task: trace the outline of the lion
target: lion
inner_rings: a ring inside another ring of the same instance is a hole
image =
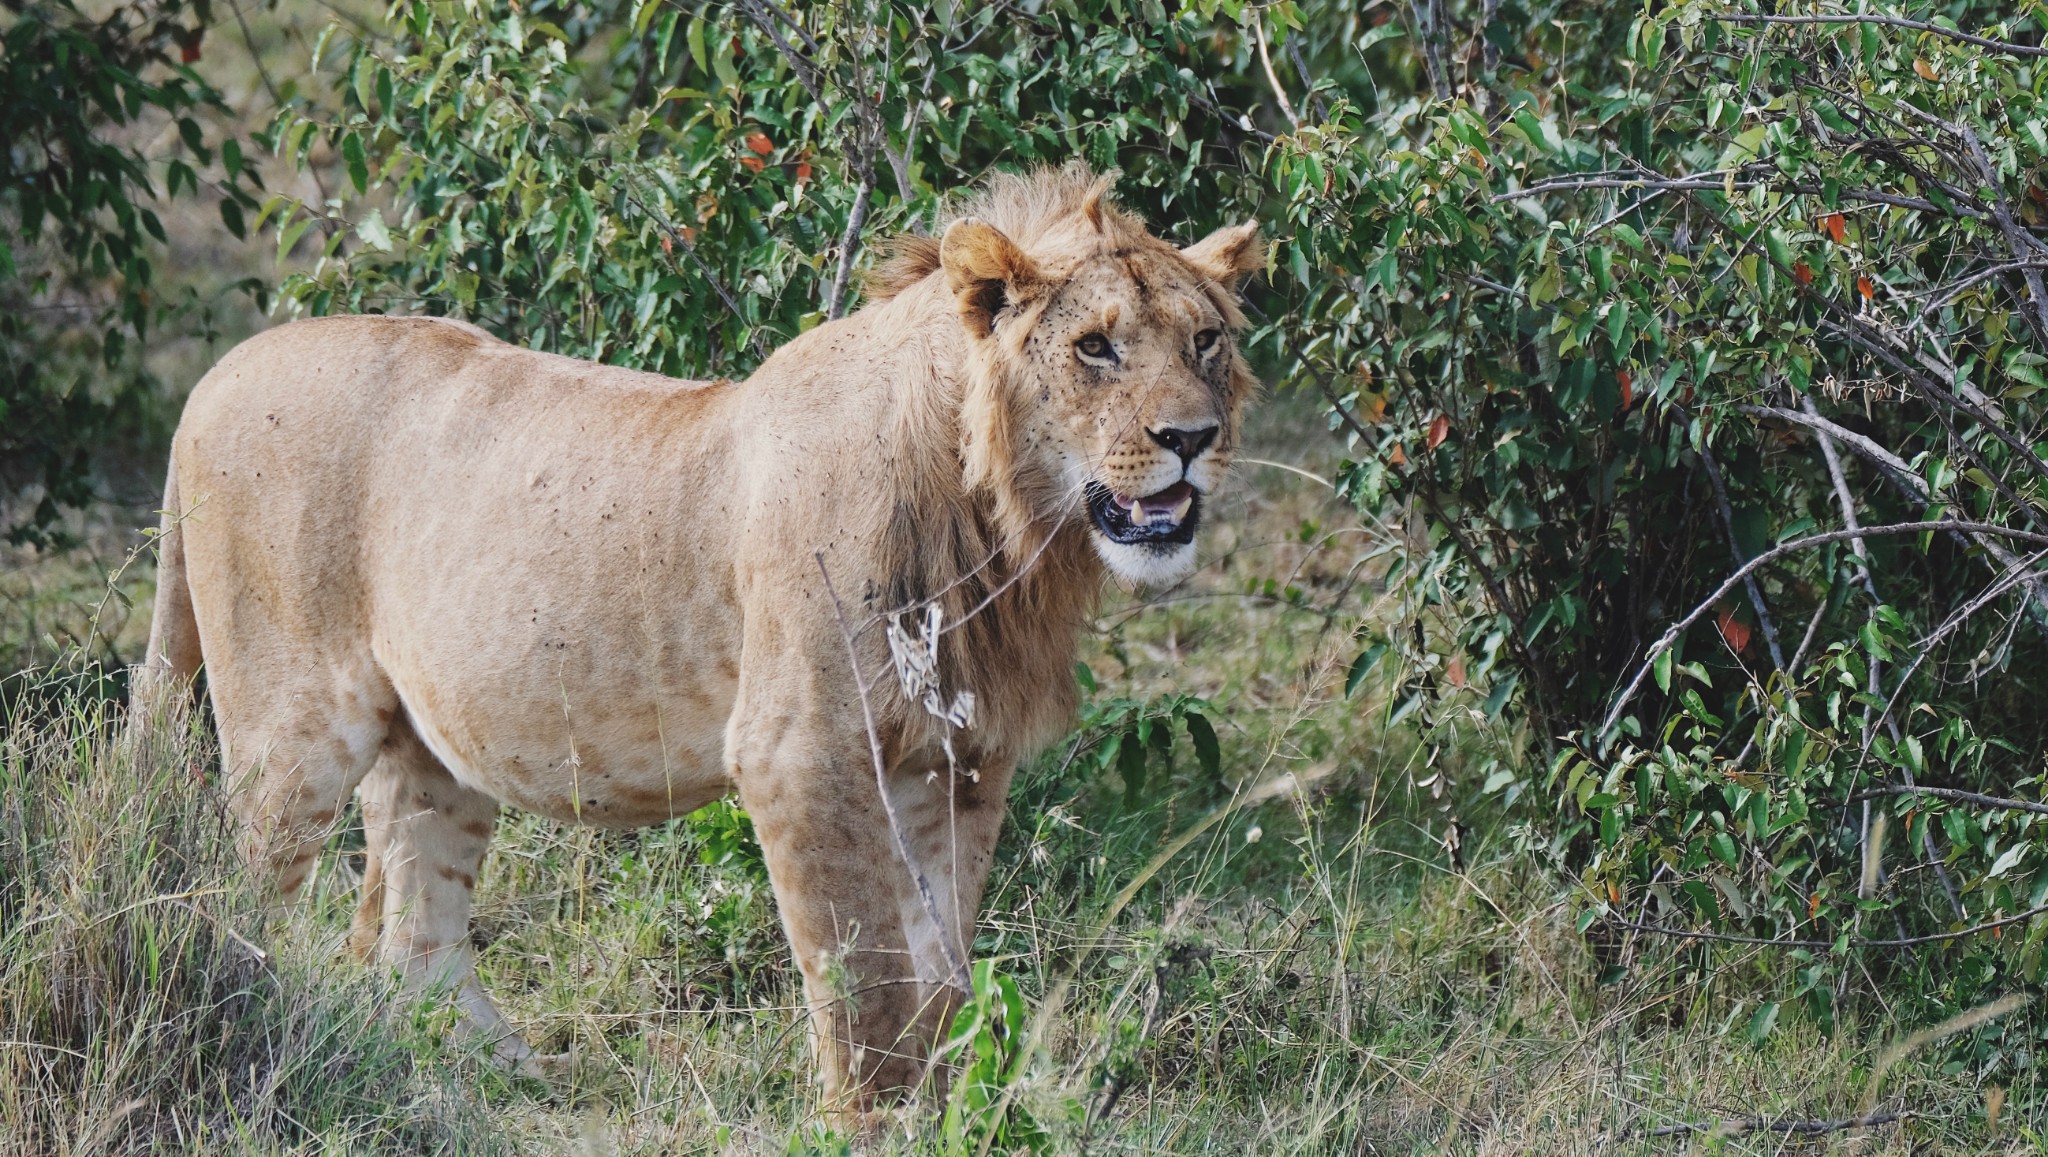
[[[354,316],[295,321],[242,342],[197,384],[176,430],[166,486],[154,620],[136,703],[171,703],[204,670],[243,853],[287,903],[356,793],[368,856],[353,939],[419,991],[453,992],[463,1022],[510,1065],[542,1062],[478,986],[469,932],[473,889],[501,807],[616,829],[658,824],[734,792],[753,822],[809,1007],[814,1054],[828,1107],[857,1117],[932,1077],[934,1050],[965,994],[964,968],[1013,769],[1072,725],[1078,639],[1110,575],[1131,584],[1173,583],[1194,567],[1196,530],[1225,477],[1254,378],[1237,348],[1239,282],[1265,263],[1256,223],[1237,224],[1177,250],[1112,201],[1108,178],[1075,168],[993,178],[933,240],[901,238],[858,311],[789,340],[744,381],[685,381],[519,348],[466,323],[428,317]],[[937,640],[921,698],[891,668],[890,625],[899,641]]]

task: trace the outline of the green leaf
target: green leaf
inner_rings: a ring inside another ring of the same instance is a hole
[[[1126,808],[1135,808],[1141,803],[1146,779],[1147,754],[1144,743],[1135,730],[1124,732],[1118,744],[1117,766],[1124,783],[1124,800]]]
[[[1184,724],[1196,754],[1198,762],[1205,774],[1213,780],[1221,776],[1220,747],[1217,736],[1209,720],[1202,714],[1191,712],[1184,717]]]
[[[691,58],[697,70],[701,73],[710,71],[705,36],[705,22],[702,17],[692,17],[686,33],[686,39]]]
[[[1344,696],[1350,698],[1388,650],[1386,644],[1375,644],[1361,652],[1352,662],[1347,673],[1344,688]]]
[[[350,131],[343,135],[341,142],[341,151],[351,182],[359,194],[367,191],[368,172],[363,143],[357,133]]]
[[[1671,676],[1673,661],[1673,651],[1668,648],[1659,653],[1653,665],[1653,674],[1660,691],[1668,693],[1670,689]]]
[[[1727,831],[1717,831],[1707,838],[1707,847],[1711,853],[1729,867],[1738,867],[1740,858],[1736,844]]]
[[[380,209],[373,208],[358,223],[355,230],[356,235],[371,248],[380,252],[389,252],[392,248],[392,241]]]
[[[1769,1036],[1773,1030],[1777,1021],[1780,1008],[1779,1002],[1767,1001],[1761,1005],[1749,1021],[1746,1034],[1748,1041],[1753,1045],[1761,1045]]]

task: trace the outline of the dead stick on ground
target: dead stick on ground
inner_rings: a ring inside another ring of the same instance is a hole
[[[1879,1113],[1868,1117],[1855,1117],[1832,1120],[1768,1120],[1734,1119],[1706,1122],[1689,1122],[1658,1127],[1648,1130],[1645,1135],[1655,1137],[1697,1133],[1705,1133],[1715,1136],[1737,1136],[1753,1132],[1769,1132],[1790,1135],[1820,1135],[1847,1129],[1888,1124],[1915,1119],[1921,1115],[1914,1111]]]

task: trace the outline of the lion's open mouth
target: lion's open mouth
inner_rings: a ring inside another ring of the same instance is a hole
[[[1109,541],[1126,545],[1153,544],[1186,544],[1192,541],[1200,518],[1202,496],[1185,480],[1154,494],[1136,498],[1121,497],[1099,483],[1090,483],[1087,489],[1088,507],[1096,527]]]

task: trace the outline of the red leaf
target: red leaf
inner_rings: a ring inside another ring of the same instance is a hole
[[[1846,233],[1844,216],[1839,213],[1833,213],[1824,216],[1819,222],[1836,244],[1845,244]]]
[[[1795,264],[1793,271],[1795,277],[1802,286],[1810,285],[1814,279],[1814,274],[1806,262],[1800,261]]]
[[[198,62],[201,58],[200,34],[194,33],[189,40],[181,44],[180,51],[181,62],[187,64]]]
[[[1448,661],[1446,671],[1446,679],[1453,687],[1462,688],[1467,685],[1467,678],[1462,658],[1454,655]]]
[[[1752,632],[1750,628],[1737,620],[1732,609],[1724,607],[1717,610],[1717,625],[1724,639],[1732,650],[1739,654],[1745,650],[1750,640]]]
[[[800,182],[808,181],[812,175],[812,168],[808,161],[799,161],[795,168],[795,177]]]
[[[673,241],[669,236],[663,235],[660,240],[660,245],[664,254],[672,254],[673,250]]]
[[[745,146],[757,154],[764,156],[772,152],[774,148],[772,140],[764,134],[758,131],[749,134],[744,140]]]
[[[1913,71],[1924,80],[1933,81],[1937,79],[1938,75],[1935,69],[1928,61],[1923,58],[1916,57],[1913,63]]]
[[[765,163],[761,158],[754,156],[745,156],[740,158],[740,164],[751,172],[760,173],[765,169]]]
[[[1874,299],[1875,284],[1868,276],[1859,275],[1857,282],[1857,288],[1860,294],[1867,300]]]
[[[1401,444],[1397,443],[1388,456],[1388,465],[1398,467],[1406,464],[1407,460],[1404,449]]]
[[[1625,412],[1631,408],[1633,399],[1632,388],[1632,376],[1628,371],[1623,370],[1618,372],[1621,400],[1621,409]]]
[[[1428,430],[1426,440],[1426,448],[1432,451],[1446,439],[1450,429],[1450,423],[1447,415],[1439,414],[1431,423]]]

